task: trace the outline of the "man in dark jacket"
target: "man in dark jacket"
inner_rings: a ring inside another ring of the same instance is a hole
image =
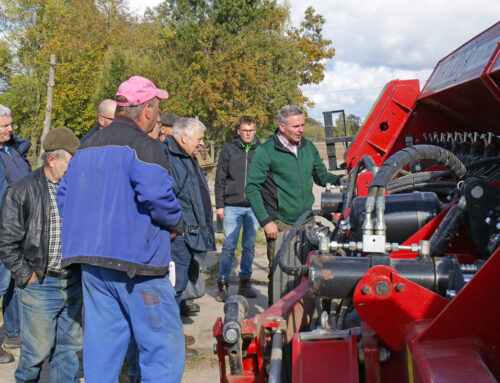
[[[17,137],[12,134],[12,121],[11,110],[4,105],[0,105],[0,201],[8,186],[13,184],[25,176],[30,173],[31,168],[27,158],[27,153],[31,145],[29,141],[24,140]],[[15,289],[15,284],[11,276],[11,272],[0,261],[0,296],[3,296],[2,304],[2,308],[4,323],[6,334],[3,343],[7,348],[19,348],[20,342],[20,320],[18,298]],[[0,363],[8,363],[14,361],[14,357],[10,354],[6,352],[0,346]]]
[[[160,143],[147,136],[157,122],[160,99],[166,99],[169,93],[159,89],[147,78],[134,76],[121,84],[115,97],[117,104],[116,116],[112,124],[94,135],[77,151],[58,190],[58,206],[63,220],[62,237],[63,265],[81,264],[85,309],[84,366],[85,382],[117,382],[131,335],[138,345],[142,380],[154,382],[181,382],[185,362],[183,330],[172,284],[169,278],[170,250],[170,232],[176,232],[182,221],[182,212],[172,189],[173,180],[167,171],[167,159]]]
[[[175,287],[177,303],[180,303],[182,294],[188,284],[188,272],[189,266],[194,256],[203,258],[207,251],[215,250],[215,238],[212,223],[212,208],[208,186],[205,176],[196,159],[196,155],[203,146],[205,126],[198,120],[191,118],[181,118],[174,126],[173,135],[167,136],[166,143],[170,166],[170,171],[174,181],[173,189],[183,211],[184,219],[180,230],[173,242],[173,252],[172,257],[175,263],[176,277]]]
[[[255,243],[258,227],[258,222],[253,213],[246,196],[245,189],[248,171],[253,153],[259,145],[259,141],[255,138],[256,132],[256,123],[254,117],[243,115],[238,122],[238,136],[230,143],[224,147],[219,157],[216,173],[215,184],[216,213],[221,221],[224,221],[224,241],[221,254],[218,281],[218,292],[215,300],[223,303],[228,295],[228,286],[232,263],[240,232],[243,225],[242,242],[242,252],[240,265],[238,294],[250,298],[254,298],[258,295],[251,285],[251,280]]]
[[[269,279],[271,283],[275,251],[278,233],[288,231],[301,215],[312,208],[314,201],[314,196],[312,192],[313,182],[323,187],[327,183],[338,184],[338,176],[329,173],[313,143],[303,137],[305,121],[302,110],[294,105],[286,105],[278,113],[278,120],[279,126],[274,135],[258,148],[254,154],[248,176],[246,192],[253,211],[264,230],[267,240],[267,254],[269,262]],[[274,303],[272,297],[272,286],[269,282],[268,296],[269,304]]]
[[[56,190],[70,160],[80,143],[71,130],[63,127],[50,130],[44,141],[43,166],[25,177],[6,190],[0,212],[0,259],[11,271],[16,282],[21,314],[21,349],[19,361],[15,376],[17,382],[32,382],[38,380],[43,362],[47,359],[50,361],[50,382],[75,382],[79,366],[77,352],[82,350],[82,330],[81,321],[82,297],[80,271],[77,267],[66,269],[61,266],[61,221],[56,202]]]

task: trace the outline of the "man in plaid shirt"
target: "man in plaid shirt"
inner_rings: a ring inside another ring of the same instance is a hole
[[[60,181],[66,170],[68,163],[79,146],[79,141],[71,130],[63,127],[50,130],[43,143],[45,152],[42,156],[43,166],[22,179],[6,190],[0,210],[0,259],[11,272],[16,283],[21,315],[21,350],[18,367],[15,374],[16,382],[38,381],[42,363],[47,358],[50,362],[50,382],[74,382],[79,368],[77,352],[82,349],[82,328],[81,323],[82,297],[80,271],[76,266],[71,269],[61,268],[61,220],[56,201],[56,192]]]

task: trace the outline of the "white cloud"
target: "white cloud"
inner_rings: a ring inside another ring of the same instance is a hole
[[[299,25],[307,7],[311,6],[326,19],[323,31],[324,37],[331,40],[337,54],[327,63],[327,69],[324,81],[319,85],[302,87],[304,94],[316,103],[316,107],[308,112],[311,116],[322,121],[322,111],[345,108],[347,115],[352,113],[364,118],[384,85],[392,79],[419,79],[422,87],[438,61],[487,28],[499,21],[500,7],[500,0],[311,0],[277,0],[289,4],[291,8],[291,23],[295,26]],[[162,0],[129,0],[130,8],[141,14],[148,7],[156,6]]]
[[[289,0],[292,13],[291,17],[293,25],[298,26],[307,7],[311,6],[326,19],[323,31],[324,37],[332,41],[332,45],[336,50],[336,54],[328,63],[325,79],[322,83],[314,86],[302,87],[303,93],[316,103],[316,107],[308,112],[311,116],[322,121],[322,111],[337,109],[345,109],[347,114],[353,113],[364,119],[384,84],[393,79],[419,79],[422,88],[438,61],[478,34],[498,21],[500,13],[500,1],[496,0],[396,0],[307,0]]]
[[[322,122],[322,111],[344,109],[347,114],[354,114],[364,118],[382,89],[389,81],[397,79],[401,80],[414,79],[419,79],[422,88],[426,80],[430,75],[432,69],[412,70],[397,68],[393,68],[386,66],[367,66],[352,62],[344,62],[338,61],[326,73],[324,81],[318,85],[302,87],[303,93],[310,99],[316,103],[315,108],[308,111],[310,116]]]
[[[128,1],[129,5],[129,8],[131,12],[139,16],[142,16],[147,8],[152,8],[156,6],[162,2],[164,0],[146,0],[148,1],[140,0],[130,0]]]

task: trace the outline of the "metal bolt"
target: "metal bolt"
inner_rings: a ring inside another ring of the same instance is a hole
[[[485,223],[489,225],[490,224],[492,220],[491,217],[486,217],[484,221]]]
[[[370,287],[368,286],[363,286],[361,290],[361,293],[364,295],[366,295],[370,293]]]
[[[460,265],[460,270],[464,273],[475,273],[478,269],[477,265],[473,264],[464,264]]]
[[[472,197],[477,199],[482,198],[484,194],[484,190],[483,189],[480,185],[477,185],[471,189],[471,195]]]
[[[403,291],[404,287],[404,284],[402,283],[398,283],[397,285],[396,283],[395,289],[398,293],[399,292]]]
[[[496,224],[496,229],[499,230],[500,230],[500,222]]]
[[[219,353],[218,352],[217,344],[213,344],[213,353],[215,354]]]
[[[387,282],[383,281],[378,281],[375,287],[376,292],[380,295],[384,295],[388,293],[389,291],[389,285]]]
[[[231,328],[226,331],[224,335],[225,340],[229,343],[233,343],[237,340],[238,336],[238,331],[235,330],[237,329],[233,329]]]
[[[385,362],[389,360],[390,358],[390,352],[388,349],[381,347],[379,349],[379,361],[381,362]]]

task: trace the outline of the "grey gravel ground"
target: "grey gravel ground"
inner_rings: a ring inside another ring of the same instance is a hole
[[[195,316],[190,317],[190,323],[184,324],[184,330],[186,334],[195,336],[196,342],[192,347],[197,349],[200,354],[196,357],[188,358],[182,383],[219,382],[219,369],[217,359],[213,352],[213,345],[215,341],[212,334],[212,328],[217,317],[223,317],[223,304],[215,301],[216,290],[215,281],[209,282],[210,278],[216,279],[217,274],[213,272],[205,274],[207,281],[207,292],[205,296],[195,301],[201,306],[201,311]],[[249,301],[249,318],[267,309],[267,261],[265,243],[261,240],[256,249],[253,272],[254,286],[258,292],[258,297]],[[19,350],[9,350],[16,358],[15,362],[8,364],[0,365],[0,383],[15,383],[13,376],[19,355]],[[239,260],[236,256],[233,265],[233,272],[229,289],[231,295],[237,293],[237,273],[239,269]],[[218,248],[219,252],[207,255],[205,269],[209,271],[215,267],[220,253],[220,244]],[[314,186],[315,202],[314,208],[319,208],[321,199],[322,188]],[[213,191],[213,179],[208,184]],[[48,382],[47,378],[42,377],[41,382]],[[121,378],[120,383],[125,383],[129,381]],[[0,324],[3,325],[3,320],[0,316]],[[340,176],[343,172],[334,172]]]

